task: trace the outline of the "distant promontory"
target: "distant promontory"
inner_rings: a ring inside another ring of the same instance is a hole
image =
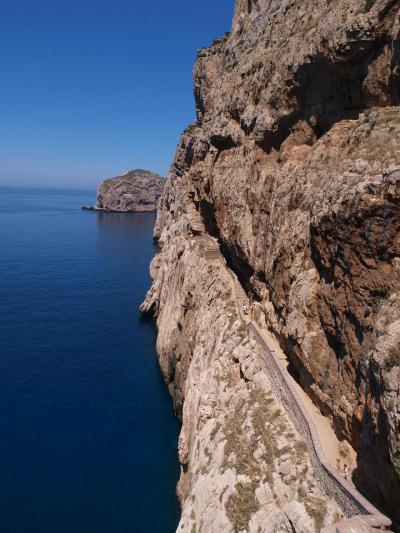
[[[156,211],[159,199],[162,194],[166,180],[158,174],[146,170],[136,169],[129,172],[123,175],[108,179],[102,182],[99,187],[97,194],[97,202],[95,206],[86,206],[82,208],[85,210],[101,211],[112,212],[151,212]]]

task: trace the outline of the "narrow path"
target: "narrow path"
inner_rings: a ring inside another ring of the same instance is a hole
[[[372,528],[387,530],[392,524],[391,520],[378,510],[347,481],[336,471],[336,460],[339,444],[328,420],[321,415],[310,399],[293,378],[287,370],[288,360],[277,342],[269,332],[260,328],[244,311],[245,306],[249,310],[249,300],[233,271],[229,268],[220,252],[219,244],[216,239],[206,235],[205,256],[210,260],[218,260],[223,264],[234,284],[233,290],[239,315],[249,332],[254,334],[259,342],[261,349],[261,362],[275,393],[280,399],[284,407],[295,426],[306,442],[316,478],[327,495],[337,502],[346,517],[352,517],[359,516],[363,523]]]
[[[283,368],[287,371],[288,377],[308,412],[313,420],[316,427],[323,451],[328,462],[333,468],[337,469],[336,461],[339,456],[342,468],[344,464],[356,466],[357,461],[357,457],[356,453],[347,442],[342,448],[346,448],[346,457],[342,456],[340,452],[341,448],[340,442],[335,433],[331,425],[329,418],[323,415],[304,390],[288,371],[289,361],[287,356],[281,348],[278,341],[268,329],[259,327],[271,351],[274,351]],[[351,475],[348,480],[351,482]]]

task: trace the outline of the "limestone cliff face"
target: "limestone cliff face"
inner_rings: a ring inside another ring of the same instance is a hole
[[[274,397],[267,377],[260,367],[259,347],[244,328],[238,315],[234,286],[223,261],[218,258],[218,246],[204,235],[196,235],[201,226],[193,213],[183,214],[171,225],[162,250],[153,261],[151,271],[154,283],[142,307],[142,312],[151,312],[157,316],[158,334],[157,348],[161,367],[173,399],[176,411],[183,424],[179,442],[179,456],[182,468],[177,492],[182,506],[182,516],[177,532],[234,533],[241,531],[275,533],[311,533],[342,519],[341,511],[318,487],[307,453],[307,449],[279,403]]]
[[[277,334],[303,387],[330,418],[339,437],[348,439],[359,453],[355,481],[395,518],[400,519],[400,402],[399,398],[400,358],[400,133],[399,0],[237,0],[231,32],[208,48],[200,50],[194,71],[197,120],[182,136],[160,206],[155,235],[164,248],[153,264],[154,284],[146,302],[146,309],[158,313],[160,360],[178,411],[183,414],[187,472],[182,475],[181,492],[185,515],[189,490],[199,482],[196,445],[204,439],[201,409],[207,395],[217,402],[216,412],[227,412],[233,401],[218,394],[212,377],[219,364],[227,370],[235,359],[224,328],[221,303],[200,281],[217,289],[215,274],[196,258],[196,234],[205,233],[217,238],[229,266],[235,271],[252,302],[254,315]],[[247,376],[241,359],[236,386],[248,388],[245,404],[250,409],[256,372]],[[226,414],[220,423],[229,425]]]
[[[152,212],[156,211],[159,199],[162,194],[164,188],[165,182],[164,178],[155,173],[144,170],[137,169],[129,172],[123,175],[105,180],[100,184],[97,194],[97,204],[93,207],[89,207],[83,208],[88,210],[115,212]]]

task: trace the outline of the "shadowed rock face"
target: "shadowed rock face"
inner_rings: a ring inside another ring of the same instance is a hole
[[[195,213],[207,232],[218,238],[227,259],[258,308],[261,320],[274,330],[286,350],[301,384],[330,418],[339,437],[349,439],[359,454],[355,477],[357,484],[399,521],[400,481],[400,404],[399,397],[400,361],[400,131],[399,0],[237,0],[231,33],[199,53],[194,72],[197,122],[183,133],[160,206],[155,235],[167,248],[173,232]],[[175,372],[176,390],[184,391],[184,378]]]
[[[159,199],[164,189],[165,181],[162,177],[157,174],[143,170],[135,170],[121,176],[105,180],[100,184],[97,195],[97,203],[93,210],[116,212],[149,212],[156,211]]]

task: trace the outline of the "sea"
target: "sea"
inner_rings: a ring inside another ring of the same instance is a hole
[[[149,264],[156,251],[152,241],[155,214],[112,214],[81,211],[81,206],[95,203],[95,191],[0,188],[0,533],[173,533],[180,517],[175,487],[180,473],[177,455],[178,423],[156,359],[156,328],[153,320],[140,317],[139,307],[150,285]]]

